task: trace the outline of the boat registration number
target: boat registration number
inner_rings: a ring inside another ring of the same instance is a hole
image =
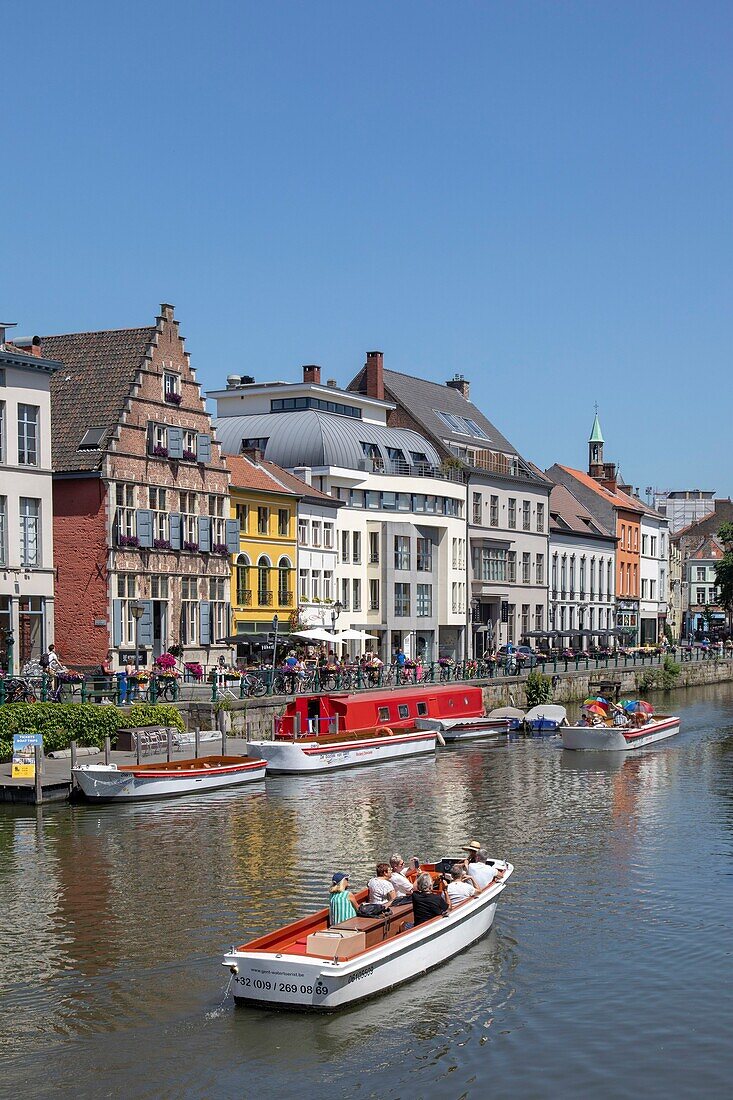
[[[348,985],[356,981],[361,980],[370,976],[374,973],[374,966],[370,966],[350,976],[348,980]]]

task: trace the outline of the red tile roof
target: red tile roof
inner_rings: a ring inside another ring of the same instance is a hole
[[[550,525],[550,530],[558,533],[571,533],[598,538],[600,537],[615,541],[615,535],[605,530],[582,503],[564,485],[555,484],[551,490],[549,507],[551,520]]]
[[[264,463],[254,463],[244,456],[225,455],[225,460],[231,475],[231,487],[248,490],[257,490],[263,492],[292,496],[300,495],[293,490],[284,486],[282,482],[276,479],[271,472],[266,469]]]
[[[578,480],[586,487],[591,489],[614,506],[618,508],[643,514],[646,510],[644,505],[640,502],[620,491],[613,492],[584,472],[559,464],[559,468]]]

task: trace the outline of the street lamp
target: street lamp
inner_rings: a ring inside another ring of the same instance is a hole
[[[584,616],[588,604],[582,603],[578,606],[579,618],[581,647],[581,648],[585,650],[585,642],[583,634],[584,624]]]
[[[13,660],[14,636],[11,628],[8,628],[5,632],[5,641],[7,661],[7,674],[10,678],[13,674]]]
[[[332,605],[331,616],[332,633],[335,633],[335,628],[336,622],[344,606],[339,600],[336,600],[334,604]]]
[[[137,674],[139,668],[139,627],[140,621],[145,611],[145,606],[140,602],[133,602],[130,606],[130,610],[135,622],[135,669]]]
[[[273,616],[273,621],[274,639],[273,650],[272,667],[274,672],[276,664],[276,652],[278,636],[279,618],[276,612]]]

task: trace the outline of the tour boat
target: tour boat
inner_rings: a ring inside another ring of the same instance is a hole
[[[267,762],[267,774],[286,774],[314,772],[370,764],[434,752],[437,738],[437,730],[394,730],[386,725],[373,729],[291,738],[280,737],[274,740],[247,742],[247,756]]]
[[[454,906],[445,916],[438,916],[412,928],[412,904],[392,908],[391,916],[353,919],[328,927],[328,908],[229,951],[222,962],[232,973],[232,989],[235,1001],[264,1007],[313,1011],[333,1011],[382,993],[445,962],[486,934],[493,923],[497,900],[513,871],[513,864],[492,860],[500,876],[475,896]],[[449,859],[420,868],[438,875],[447,872],[455,860]]]
[[[525,728],[534,732],[554,732],[567,721],[566,709],[562,706],[550,704],[542,704],[531,709],[526,713],[524,721]]]
[[[445,743],[451,743],[476,740],[505,738],[511,728],[511,724],[508,718],[479,717],[464,718],[422,719],[416,719],[417,729],[433,729],[440,733]]]
[[[185,794],[207,792],[265,779],[266,761],[245,756],[207,756],[168,762],[124,766],[113,764],[89,764],[75,766],[71,772],[85,798],[102,801],[122,801],[172,797]]]
[[[311,695],[300,695],[289,701],[281,717],[275,723],[275,739],[314,734],[329,734],[373,729],[383,725],[394,730],[414,729],[417,718],[452,718],[479,717],[484,715],[482,687],[457,684],[449,685],[418,683],[417,685],[355,693],[333,692]]]
[[[614,751],[636,749],[675,735],[680,732],[680,718],[675,716],[665,716],[657,715],[649,718],[642,726],[629,725],[625,727],[608,725],[596,726],[565,726],[560,729],[563,748],[577,750]]]

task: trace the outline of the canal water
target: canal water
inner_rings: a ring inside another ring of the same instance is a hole
[[[466,744],[425,760],[304,779],[279,778],[250,790],[133,807],[66,807],[0,811],[0,1095],[102,1097],[520,1097],[724,1097],[731,1092],[733,996],[733,687],[726,685],[673,694],[668,704],[684,717],[681,736],[629,756],[563,753],[555,738],[518,741],[499,748]],[[365,882],[376,860],[392,853],[436,858],[475,838],[517,866],[488,937],[445,966],[391,994],[334,1016],[316,1017],[235,1008],[225,996],[228,975],[219,962],[222,950],[322,905],[334,870],[348,871],[357,885]]]

